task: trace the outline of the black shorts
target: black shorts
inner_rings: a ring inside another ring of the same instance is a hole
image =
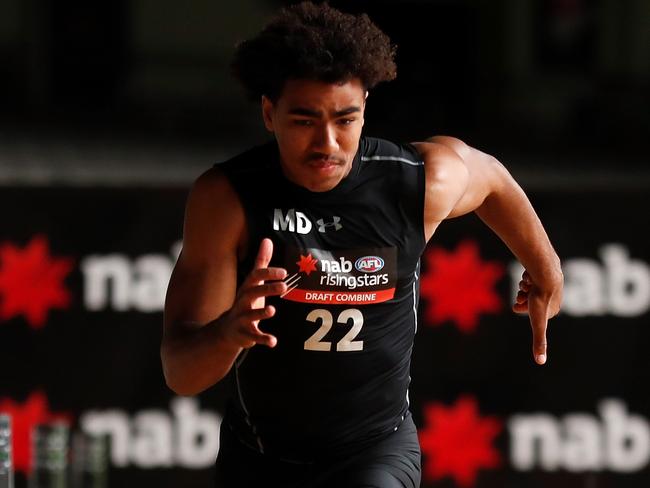
[[[277,487],[288,488],[415,488],[420,486],[421,471],[420,452],[416,428],[409,413],[397,430],[373,445],[344,458],[334,458],[330,460],[311,463],[296,463],[282,460],[261,454],[241,443],[226,425],[221,428],[221,442],[216,464],[216,487],[221,488]]]

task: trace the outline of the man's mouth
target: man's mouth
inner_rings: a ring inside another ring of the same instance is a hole
[[[314,156],[307,161],[308,165],[314,168],[321,169],[329,169],[343,164],[343,161],[338,158],[332,157],[320,157]]]
[[[319,168],[327,168],[331,167],[336,166],[339,164],[336,160],[328,159],[314,159],[309,161],[309,165]]]

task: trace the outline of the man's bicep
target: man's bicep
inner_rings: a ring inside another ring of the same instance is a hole
[[[489,193],[488,189],[487,180],[482,178],[482,172],[470,167],[468,171],[467,185],[465,190],[447,217],[447,219],[462,216],[475,211],[480,207]]]
[[[476,211],[484,202],[488,196],[498,188],[502,181],[504,169],[497,159],[490,155],[469,146],[465,146],[467,149],[462,158],[464,164],[467,168],[468,172],[468,177],[467,186],[465,191],[450,214],[448,218],[456,217]]]
[[[237,278],[237,251],[243,228],[243,213],[236,194],[222,175],[211,170],[196,181],[188,198],[183,229],[183,249],[170,279],[165,308],[165,329],[176,323],[193,323],[201,325],[213,320],[231,307],[236,292]]]
[[[413,143],[423,159],[425,175],[425,194],[424,223],[426,238],[430,238],[434,231],[441,221],[447,218],[457,205],[466,190],[467,180],[467,170],[459,156],[450,149],[439,144],[425,143]]]
[[[429,172],[427,176],[430,204],[439,209],[437,215],[441,220],[461,216],[477,210],[495,186],[494,165],[499,163],[493,157],[467,145],[458,139],[445,136],[437,136],[420,145],[425,161],[425,169]]]
[[[197,266],[186,261],[182,253],[171,275],[165,303],[165,332],[168,333],[180,327],[189,326],[202,326],[217,318],[231,307],[236,293],[237,268],[236,260],[228,259],[207,261],[203,266]]]
[[[211,261],[236,257],[244,226],[244,215],[238,196],[224,175],[218,170],[213,168],[202,175],[196,180],[189,194],[187,201],[183,226],[183,244],[184,258],[189,267],[198,267],[209,265]]]

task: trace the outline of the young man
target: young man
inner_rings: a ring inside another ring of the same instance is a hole
[[[420,457],[417,436],[408,408],[410,354],[417,325],[419,257],[441,221],[474,211],[503,240],[526,268],[513,310],[529,314],[533,332],[533,355],[538,364],[546,362],[546,321],[558,312],[563,283],[559,260],[525,194],[498,161],[452,137],[436,136],[422,143],[400,144],[361,136],[368,89],[395,77],[394,50],[386,36],[364,15],[355,17],[323,5],[304,3],[283,11],[257,37],[240,45],[232,66],[252,98],[261,101],[264,122],[275,141],[248,151],[200,175],[190,193],[185,220],[183,250],[172,275],[166,303],[162,358],[167,384],[183,396],[199,393],[233,372],[234,395],[223,422],[217,471],[221,486],[344,487],[417,487],[420,481]]]

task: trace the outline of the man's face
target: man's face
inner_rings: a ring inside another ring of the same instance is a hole
[[[282,94],[275,103],[264,97],[262,103],[264,121],[268,130],[274,133],[279,146],[282,168],[289,180],[314,192],[320,192],[332,189],[348,174],[357,151],[364,121],[363,117],[365,106],[366,93],[359,79],[352,79],[343,83],[328,83],[310,80],[290,80],[286,82]]]

